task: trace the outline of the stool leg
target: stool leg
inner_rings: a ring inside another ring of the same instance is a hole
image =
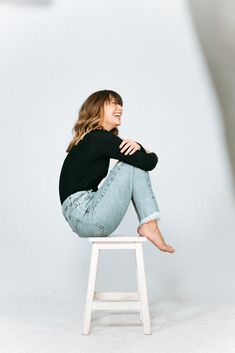
[[[140,290],[139,277],[139,273],[137,265],[137,258],[136,249],[135,251],[135,256],[136,264],[136,268],[137,284],[137,291],[139,299],[140,301]],[[142,320],[142,308],[139,312],[139,318],[141,322]]]
[[[97,271],[99,256],[99,249],[97,244],[92,244],[92,250],[90,266],[88,284],[86,302],[85,309],[84,322],[82,334],[86,335],[90,333],[90,329],[91,317],[93,298],[94,300],[95,287]]]
[[[142,311],[142,315],[144,330],[144,334],[151,334],[151,329],[149,312],[148,301],[147,291],[146,284],[145,273],[144,262],[142,244],[136,244],[136,250],[137,268],[139,279],[139,288],[141,304]]]

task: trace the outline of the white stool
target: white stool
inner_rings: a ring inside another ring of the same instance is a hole
[[[84,320],[84,324],[82,334],[86,335],[90,333],[91,316],[92,310],[135,310],[139,311],[141,321],[143,322],[144,334],[151,334],[151,329],[149,311],[145,274],[142,244],[147,239],[143,236],[133,237],[124,237],[114,236],[112,237],[88,237],[89,241],[92,242],[92,250],[89,274]],[[99,258],[99,251],[102,249],[134,249],[136,256],[137,287],[137,292],[96,292],[95,288],[98,262]]]

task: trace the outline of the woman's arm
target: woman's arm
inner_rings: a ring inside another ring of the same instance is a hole
[[[91,142],[91,154],[92,158],[97,159],[104,157],[108,157],[116,159],[140,168],[144,170],[149,171],[155,168],[156,164],[158,163],[158,159],[157,155],[153,152],[149,152],[138,150],[134,153],[129,155],[121,152],[119,147],[123,140],[119,137],[107,131],[99,130],[94,130],[90,136]]]

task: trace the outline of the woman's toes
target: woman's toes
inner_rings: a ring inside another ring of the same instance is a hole
[[[167,251],[172,253],[176,251],[175,250],[172,246],[168,245],[166,245],[167,247]]]

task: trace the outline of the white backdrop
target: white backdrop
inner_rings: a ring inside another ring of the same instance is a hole
[[[0,284],[1,304],[14,303],[19,299],[21,304],[31,301],[38,304],[51,306],[53,302],[81,307],[86,290],[90,256],[90,247],[87,240],[78,237],[71,230],[62,215],[58,191],[59,173],[66,154],[65,149],[72,136],[71,131],[81,104],[94,91],[102,89],[113,89],[123,97],[124,111],[120,133],[120,137],[134,139],[158,155],[159,161],[155,169],[150,172],[153,188],[163,216],[159,226],[167,242],[175,247],[176,252],[171,254],[162,253],[150,243],[144,245],[148,291],[151,303],[158,302],[163,298],[195,298],[232,300],[235,291],[233,258],[235,241],[234,204],[231,169],[227,155],[221,112],[192,23],[189,9],[185,1],[139,1],[121,0],[117,2],[103,1],[12,1],[0,1],[0,54],[1,177],[1,279]],[[134,261],[124,252],[119,256],[103,255],[100,263],[102,274],[98,279],[98,287],[132,289],[134,284]],[[131,204],[127,213],[115,234],[137,235],[138,220]],[[112,159],[110,168],[117,162]]]

